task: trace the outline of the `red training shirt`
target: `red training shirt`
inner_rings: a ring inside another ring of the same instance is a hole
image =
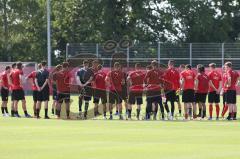
[[[122,81],[124,81],[124,73],[122,71],[112,70],[114,71],[110,71],[107,76],[108,79],[109,77],[110,83],[110,90],[113,91],[122,91]]]
[[[57,72],[54,76],[55,81],[56,81],[57,88],[57,92],[60,93],[70,93],[70,84],[72,76],[70,72],[68,71],[59,71],[61,72]]]
[[[143,87],[145,75],[143,71],[139,70],[132,72],[129,74],[129,77],[131,81],[130,91],[135,92],[141,92],[143,91]]]
[[[184,84],[183,89],[185,90],[189,89],[194,90],[194,86],[195,76],[194,72],[191,70],[186,70],[180,73],[182,79],[183,77],[184,81]]]
[[[11,81],[12,79],[12,84],[11,89],[14,90],[22,90],[23,88],[21,84],[21,80],[20,82],[21,78],[20,80],[20,75],[23,75],[23,71],[19,69],[15,69],[10,75]]]
[[[180,81],[179,83],[180,79],[180,75],[178,71],[174,68],[169,68],[165,71],[164,78],[166,81],[166,82],[170,83],[170,90],[178,90],[180,87]]]
[[[33,81],[32,85],[32,89],[33,91],[37,91],[38,90],[36,85],[35,82],[36,75],[36,71],[34,71],[30,73],[27,77],[28,79],[32,79],[32,83]]]
[[[220,83],[222,80],[221,74],[218,72],[214,70],[210,72],[209,71],[208,75],[210,82],[211,80],[213,84],[216,89],[218,89],[220,85]],[[216,91],[212,88],[214,87],[209,86],[209,92],[211,92]]]
[[[208,76],[204,73],[198,73],[197,77],[195,78],[198,80],[197,93],[208,93],[209,87],[209,80]]]
[[[239,75],[236,71],[230,70],[228,71],[227,72],[227,79],[231,78],[231,82],[230,86],[227,87],[227,90],[236,90],[236,86],[238,78],[239,78]]]

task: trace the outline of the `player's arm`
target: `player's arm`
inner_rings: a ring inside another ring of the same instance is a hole
[[[20,84],[20,86],[23,86],[24,80],[24,78],[22,74],[19,74]]]
[[[181,75],[180,79],[179,83],[180,81],[180,88],[182,91],[185,83],[185,80]]]
[[[35,78],[34,82],[39,92],[41,89],[38,84],[37,78]]]
[[[198,90],[198,86],[199,82],[198,78],[195,78],[194,83],[194,90],[197,91]]]
[[[42,90],[47,84],[50,85],[49,80],[49,78],[47,78],[44,83],[43,85],[40,89]]]
[[[211,88],[212,87],[217,93],[218,91],[218,90],[214,85],[212,81],[213,80],[209,80],[209,84]]]

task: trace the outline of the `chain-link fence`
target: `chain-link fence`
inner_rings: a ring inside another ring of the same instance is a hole
[[[147,63],[154,59],[159,61],[159,63],[166,64],[169,59],[174,59],[177,65],[184,64],[190,64],[194,66],[198,64],[202,64],[206,65],[212,62],[216,63],[220,68],[224,63],[226,61],[232,61],[235,69],[240,69],[240,63],[237,61],[240,60],[240,43],[183,43],[179,44],[169,43],[159,43],[161,42],[153,43],[137,43],[133,44],[128,41],[124,43],[124,42],[107,41],[106,43],[95,44],[93,43],[71,43],[67,44],[66,49],[66,59],[75,58],[79,55],[94,55],[95,57],[103,60],[105,66],[110,65],[112,58],[116,53],[120,53],[124,54],[128,65],[129,66],[136,62]]]

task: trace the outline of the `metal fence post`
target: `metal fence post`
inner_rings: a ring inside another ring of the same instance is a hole
[[[160,64],[160,60],[161,56],[159,55],[161,55],[160,48],[161,50],[161,45],[159,41],[158,43],[158,48],[157,52],[158,56],[158,61]]]
[[[224,64],[224,55],[225,53],[224,51],[225,47],[224,49],[225,44],[223,42],[222,44],[222,67]]]
[[[189,49],[190,53],[189,55],[190,65],[192,65],[192,43],[190,43],[190,49],[189,47],[190,51]]]
[[[98,59],[99,56],[99,44],[97,42],[96,47],[96,55]]]
[[[127,51],[127,66],[129,69],[129,59],[131,58],[129,56],[130,50],[128,46]]]
[[[66,45],[66,61],[68,59],[69,47],[70,44],[68,42]]]

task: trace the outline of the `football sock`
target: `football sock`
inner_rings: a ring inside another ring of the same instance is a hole
[[[137,118],[139,118],[140,114],[140,109],[137,109]]]
[[[168,105],[166,104],[164,104],[164,106],[168,114],[170,112],[169,109]]]
[[[203,110],[202,118],[205,118],[206,116],[206,110]]]
[[[199,108],[199,115],[197,116],[201,117],[202,115],[202,110],[203,109]]]
[[[217,119],[219,117],[220,109],[219,105],[217,103],[216,107],[216,111]]]
[[[39,117],[40,111],[40,109],[38,107],[36,110],[36,117]]]
[[[45,117],[49,116],[48,115],[48,109],[46,107],[45,112]]]
[[[106,117],[106,112],[104,112],[104,117]]]
[[[25,116],[29,115],[28,114],[27,111],[24,111]]]
[[[233,117],[235,120],[237,116],[237,112],[232,113],[234,114]]]
[[[4,107],[1,107],[2,114],[4,114]]]
[[[52,107],[52,114],[54,114],[54,109]]]
[[[78,103],[79,101],[79,112],[82,112],[82,99],[79,99]]]
[[[5,111],[8,115],[9,111],[8,113],[8,109],[9,108],[5,107]]]
[[[13,110],[11,110],[11,116],[14,116],[15,111]]]
[[[181,108],[179,111],[179,114],[181,114],[182,110],[181,112]]]
[[[131,115],[132,109],[128,109],[128,118],[131,118]]]
[[[174,107],[174,102],[172,100],[171,105],[171,115],[174,116],[175,106]]]
[[[70,115],[70,110],[67,110],[66,108],[66,114],[68,118]]]
[[[213,109],[213,105],[211,103],[209,106],[209,113],[211,119],[212,117]]]

